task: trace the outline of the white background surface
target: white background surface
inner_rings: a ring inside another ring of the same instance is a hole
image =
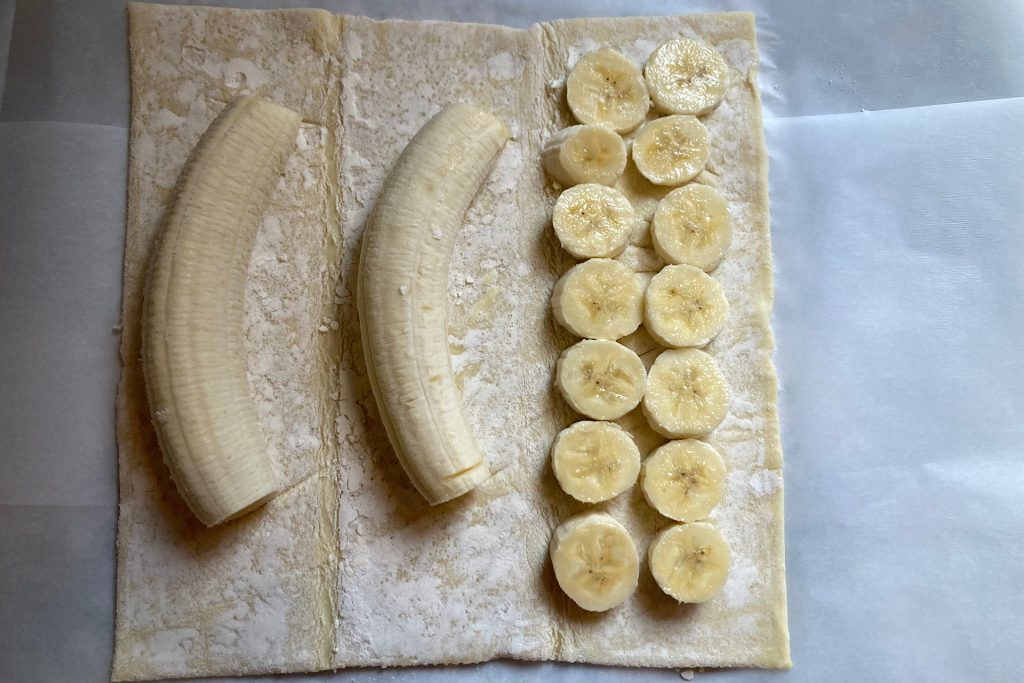
[[[758,12],[777,280],[775,321],[785,456],[787,555],[794,670],[697,672],[697,681],[1017,681],[1024,656],[1024,174],[1024,4],[1013,0],[825,3],[792,1],[607,2],[572,0],[301,2],[262,0],[237,6],[315,6],[367,16],[485,21],[518,25],[563,16],[685,13],[718,9],[748,9]],[[124,4],[119,0],[0,0],[0,681],[108,681],[112,646],[116,502],[115,391],[127,149],[128,83]],[[357,670],[287,681],[679,681],[678,672],[500,662],[456,669]]]

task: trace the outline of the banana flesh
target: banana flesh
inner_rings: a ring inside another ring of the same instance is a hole
[[[662,44],[651,54],[645,67],[645,76],[650,94],[657,108],[665,113],[699,115],[711,111],[721,102],[728,86],[729,72],[727,64],[718,52],[708,46],[689,39],[675,39]]]
[[[707,443],[693,439],[670,441],[656,449],[644,462],[641,471],[641,485],[644,496],[648,503],[664,516],[677,521],[690,522],[705,519],[723,498],[726,470],[724,461],[717,451]]]
[[[572,187],[562,192],[555,204],[552,221],[555,232],[563,249],[577,258],[610,258],[619,255],[626,247],[636,224],[636,215],[628,199],[616,189],[595,183],[587,183]]]
[[[549,547],[549,551],[556,578],[563,591],[583,609],[596,612],[606,611],[624,602],[636,589],[639,576],[639,558],[634,542],[625,528],[607,513],[592,512],[578,515],[565,521],[554,531]]]
[[[563,352],[558,361],[556,372],[556,383],[567,403],[576,411],[595,420],[614,420],[623,416],[637,406],[643,397],[646,387],[646,368],[635,352],[616,342],[604,340],[583,340]]]
[[[568,106],[577,120],[584,124],[604,125],[619,133],[627,132],[635,128],[644,120],[651,103],[643,75],[635,65],[620,53],[612,49],[605,48],[590,53],[582,57],[573,68],[566,81],[566,93]]]
[[[557,322],[575,335],[586,338],[615,340],[632,333],[639,327],[643,318],[643,284],[634,272],[620,262],[608,259],[590,259],[575,266],[565,273],[555,285],[552,295],[553,314]]]
[[[673,265],[665,267],[653,277],[645,292],[645,327],[652,337],[664,345],[671,347],[703,347],[724,327],[728,314],[729,306],[721,285],[702,270],[688,265]]]
[[[560,485],[565,492],[581,502],[594,503],[609,500],[631,487],[635,482],[640,471],[641,461],[639,449],[628,433],[616,423],[596,421],[582,421],[574,424],[561,431],[554,441],[551,454],[553,471]]]
[[[659,533],[648,547],[648,565],[656,582],[663,591],[680,602],[691,603],[701,603],[710,600],[721,590],[728,578],[731,562],[731,552],[725,540],[712,524],[704,522],[671,525]]]
[[[652,183],[659,185],[676,186],[693,179],[705,168],[710,152],[710,145],[706,128],[695,116],[673,115],[655,119],[643,125],[635,136],[631,149],[633,160],[639,172]]]
[[[622,138],[610,128],[599,125],[576,125],[560,130],[548,140],[542,153],[542,162],[549,175],[566,187],[584,183],[595,183],[612,186],[624,171],[627,158],[626,147]]]
[[[406,146],[380,193],[363,238],[358,287],[358,304],[364,351],[373,392],[392,446],[415,487],[430,504],[438,504],[466,493],[489,477],[489,469],[466,419],[450,362],[445,302],[451,252],[465,214],[510,134],[508,128],[493,115],[470,105],[455,104],[435,115]]]
[[[665,350],[654,362],[647,376],[647,390],[643,397],[642,407],[652,429],[671,439],[702,436],[709,433],[722,422],[728,411],[729,397],[725,378],[712,357],[705,352],[695,349]]]
[[[241,515],[271,499],[277,492],[274,470],[250,394],[243,340],[244,294],[248,262],[262,215],[298,137],[300,115],[263,99],[243,98],[228,106],[203,135],[179,179],[147,277],[144,301],[142,355],[149,402],[163,456],[181,495],[197,517],[209,527]]]
[[[651,237],[655,250],[664,261],[674,264],[686,264],[707,271],[713,270],[723,258],[731,243],[732,231],[728,207],[723,197],[714,188],[698,184],[689,184],[669,192],[658,204],[654,212],[651,227]]]

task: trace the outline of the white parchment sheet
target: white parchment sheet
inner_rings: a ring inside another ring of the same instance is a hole
[[[436,18],[524,25],[557,17],[753,10],[758,16],[770,172],[776,287],[775,327],[785,456],[787,556],[793,671],[696,672],[697,679],[816,681],[1017,681],[1024,638],[1024,398],[1024,154],[1024,5],[1013,0],[828,3],[780,2],[495,2],[283,2],[263,1],[232,6],[314,6],[373,17]],[[108,681],[112,645],[116,451],[112,435],[127,152],[128,80],[123,1],[0,0],[0,681]],[[360,681],[558,680],[571,681],[680,680],[678,672],[498,662],[455,669],[361,670],[286,679]]]

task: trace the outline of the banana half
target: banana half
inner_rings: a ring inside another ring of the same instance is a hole
[[[650,105],[650,100],[643,75],[637,67],[620,53],[612,49],[605,48],[585,55],[577,62],[566,81],[567,103],[575,118],[583,124],[604,125],[619,133],[630,131],[644,120]]]
[[[645,75],[648,88],[657,108],[665,113],[699,115],[712,110],[722,101],[728,86],[729,76],[728,65],[716,51],[708,46],[689,39],[675,39],[662,44],[651,54],[645,67]]]
[[[564,592],[583,609],[596,612],[606,611],[624,602],[636,589],[639,576],[639,558],[634,542],[625,528],[607,513],[592,512],[578,515],[563,522],[553,533],[549,548],[549,552],[557,581]]]
[[[450,362],[445,304],[451,252],[465,214],[509,135],[508,127],[492,115],[471,105],[455,104],[439,112],[410,140],[384,185],[364,233],[358,283],[358,308],[368,373],[380,413],[395,452],[416,488],[433,505],[466,493],[487,478],[490,472],[465,416]]]
[[[720,284],[700,269],[687,265],[673,265],[665,267],[653,277],[645,292],[645,327],[654,339],[669,347],[703,347],[720,332],[726,322],[729,309],[728,301]]]
[[[724,494],[726,467],[721,455],[707,443],[693,439],[668,441],[658,448],[644,461],[641,472],[641,483],[643,494],[648,503],[666,517],[678,521],[687,522],[705,519],[720,502]]]
[[[594,503],[609,500],[631,487],[635,482],[640,471],[641,461],[639,449],[626,430],[614,423],[597,421],[582,421],[574,424],[561,431],[554,441],[551,454],[553,472],[564,491],[581,502]]]
[[[254,509],[276,495],[275,473],[250,395],[244,346],[244,293],[249,258],[262,216],[297,139],[301,119],[297,113],[261,99],[245,97],[228,106],[203,135],[179,178],[148,273],[144,299],[142,342],[143,369],[153,421],[164,458],[183,500],[205,525],[213,526]]]
[[[722,589],[727,580],[731,564],[731,554],[728,544],[712,524],[704,522],[672,525],[661,531],[648,547],[648,564],[655,581],[664,592],[680,602],[691,603],[700,603],[708,601]]]
[[[702,436],[709,433],[722,422],[728,412],[729,398],[725,378],[712,357],[705,352],[695,349],[664,350],[651,366],[647,379],[647,390],[643,398],[642,408],[652,428],[664,436],[671,438],[680,438]]]

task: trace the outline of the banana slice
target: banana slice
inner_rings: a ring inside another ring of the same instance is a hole
[[[565,400],[574,410],[595,420],[612,420],[620,418],[638,405],[644,396],[646,385],[646,370],[640,358],[633,351],[613,341],[601,340],[583,340],[563,352],[557,364],[556,381]]]
[[[644,120],[650,104],[646,83],[641,72],[631,61],[615,50],[606,48],[589,53],[579,60],[567,78],[567,105],[580,123],[604,125],[619,133],[632,130]]]
[[[542,153],[543,166],[551,176],[566,187],[584,183],[596,183],[611,186],[623,172],[627,159],[625,143],[619,135],[609,128],[598,125],[575,125],[561,130],[549,139]]]
[[[728,577],[731,563],[731,552],[727,543],[715,527],[706,521],[674,525],[663,530],[656,536],[648,548],[648,563],[654,579],[663,591],[680,602],[691,603],[702,603],[714,597],[723,587]]]
[[[671,265],[664,268],[652,278],[645,295],[645,326],[651,336],[667,347],[703,347],[723,328],[727,318],[729,306],[723,290],[717,281],[698,268],[687,265]]]
[[[656,119],[645,124],[638,132],[632,143],[632,158],[640,173],[654,184],[670,186],[679,185],[694,178],[704,169],[710,152],[707,129],[694,116],[674,115]]]
[[[556,578],[563,591],[584,610],[603,612],[624,602],[637,588],[639,573],[639,557],[634,543],[625,527],[605,512],[591,512],[575,516],[562,523],[553,533],[549,548],[550,555]]]
[[[706,518],[723,497],[726,468],[723,459],[715,449],[706,443],[693,439],[669,441],[657,449],[644,461],[641,472],[641,485],[644,496],[648,503],[664,516],[677,521],[690,522]]]
[[[564,491],[581,502],[594,503],[609,500],[631,487],[635,482],[640,471],[641,461],[639,449],[627,432],[615,423],[596,421],[580,421],[561,431],[555,440],[552,449],[552,466],[557,480]]]
[[[594,183],[587,183],[572,187],[562,192],[555,204],[553,215],[553,228],[563,248],[577,258],[608,258],[616,256],[622,252],[628,243],[636,222],[636,216],[631,204],[619,191],[607,186]]]
[[[728,83],[729,67],[719,53],[710,47],[688,39],[675,39],[667,42],[656,48],[649,58],[644,71],[648,89],[657,108],[665,113],[701,115],[717,107],[724,97]]]
[[[643,284],[634,272],[621,263],[608,259],[592,259],[576,265],[564,274],[556,284],[552,296],[553,312],[556,320],[572,333],[585,338],[614,340],[630,334],[638,328],[643,319]]]
[[[642,407],[652,429],[671,439],[706,435],[720,424],[727,414],[729,401],[727,385],[724,377],[714,360],[708,353],[694,349],[666,350],[656,359],[649,372]]]
[[[654,248],[662,259],[672,264],[686,264],[709,272],[716,267],[728,249],[732,238],[731,222],[728,208],[724,198],[715,190],[705,185],[690,184],[672,191],[659,202],[651,223],[651,235]]]
[[[274,470],[251,396],[247,377],[243,326],[246,271],[263,213],[296,142],[300,124],[300,114],[259,98],[244,97],[229,105],[203,134],[178,180],[147,275],[142,326],[142,361],[149,404],[163,456],[182,498],[202,522],[209,527],[242,515],[264,503],[278,493]]]

